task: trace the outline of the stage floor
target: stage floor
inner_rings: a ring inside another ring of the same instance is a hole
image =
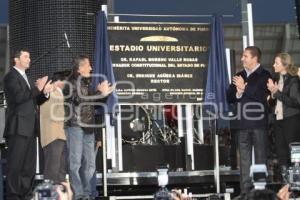
[[[114,173],[116,172],[107,173],[107,181],[108,185],[124,185],[122,186],[131,185],[157,185],[157,172],[122,172]],[[214,183],[214,170],[202,170],[200,171],[184,171],[168,172],[169,178],[169,185],[188,184],[199,184]],[[220,182],[239,182],[239,170],[220,170]],[[97,172],[97,176],[98,184],[101,185],[102,183],[102,174]]]
[[[157,172],[107,172],[108,194],[110,196],[125,196],[144,195],[153,195],[157,191],[159,187],[157,181]],[[212,194],[216,192],[214,174],[214,170],[201,170],[197,171],[172,171],[168,172],[169,179],[168,188],[169,190],[175,188],[183,189],[186,188],[194,194]],[[221,168],[220,173],[220,179],[221,193],[230,193],[231,198],[239,194],[239,185],[240,175],[239,170],[231,170],[227,168]],[[97,172],[97,190],[100,196],[104,195],[103,194],[102,181],[102,174]],[[274,185],[270,182],[269,188],[275,188],[274,191],[278,191],[279,185]],[[36,178],[39,182],[43,180],[43,175],[37,175]],[[269,170],[269,179],[272,179],[273,173]]]

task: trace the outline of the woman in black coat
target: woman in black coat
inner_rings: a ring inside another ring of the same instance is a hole
[[[300,142],[300,101],[299,84],[299,80],[297,74],[298,68],[293,65],[292,59],[290,55],[286,53],[280,53],[276,55],[273,67],[275,71],[279,76],[276,82],[270,79],[269,80],[267,86],[272,95],[272,98],[276,100],[275,110],[275,114],[276,118],[274,125],[275,131],[275,143],[277,151],[278,159],[282,171],[283,173],[290,164],[290,153],[289,144],[293,142]]]

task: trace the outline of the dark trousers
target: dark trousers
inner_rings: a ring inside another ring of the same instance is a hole
[[[35,172],[36,166],[36,148],[35,137],[28,137],[17,135],[9,137],[8,142],[7,169],[7,177],[6,181],[7,197],[6,199],[11,200],[19,200],[29,199],[30,195],[31,195]]]
[[[289,144],[293,142],[300,142],[300,115],[295,115],[284,119],[275,121],[274,125],[275,131],[274,129],[275,137],[276,150],[277,154],[280,167],[281,166],[289,166],[290,164],[290,151]]]
[[[237,130],[239,146],[240,158],[240,179],[241,193],[248,193],[251,189],[253,185],[250,176],[250,167],[252,164],[252,145],[254,148],[255,160],[255,164],[266,164],[266,158],[267,152],[266,154],[267,147],[266,149],[267,139],[267,131],[263,129],[254,129],[250,130]]]
[[[44,179],[48,179],[54,181],[55,184],[65,181],[66,169],[66,142],[65,140],[57,139],[47,145],[43,148],[44,154]]]
[[[230,153],[229,158],[231,169],[237,169],[237,156],[238,140],[237,133],[236,129],[231,129],[230,132],[231,136],[230,145]]]

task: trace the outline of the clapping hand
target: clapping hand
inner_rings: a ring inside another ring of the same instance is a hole
[[[106,80],[102,82],[97,85],[97,89],[103,96],[107,96],[112,93],[115,89],[115,84],[112,85]]]
[[[273,94],[277,92],[279,88],[277,83],[272,80],[273,79],[268,79],[267,87],[269,91]]]
[[[53,91],[54,89],[54,85],[52,84],[52,80],[50,80],[45,86],[43,91],[45,95],[46,94],[47,94]]]
[[[39,91],[42,91],[46,84],[48,80],[48,76],[44,76],[44,77],[37,79],[35,84]]]
[[[242,77],[243,76],[234,76],[233,79],[232,83],[233,81],[233,83],[236,87],[238,94],[242,94],[244,91],[247,84]]]

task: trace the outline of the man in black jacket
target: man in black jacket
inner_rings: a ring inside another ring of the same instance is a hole
[[[270,73],[261,66],[260,65],[261,52],[259,48],[254,46],[248,46],[244,51],[241,60],[245,69],[237,73],[233,78],[232,82],[227,91],[227,100],[234,106],[235,122],[237,131],[240,156],[240,173],[241,177],[240,181],[241,189],[241,194],[243,195],[250,191],[252,184],[250,176],[250,168],[252,161],[252,146],[254,146],[255,158],[255,164],[266,164],[266,153],[267,131],[267,98],[269,94],[266,84],[271,77]]]
[[[70,179],[74,194],[74,200],[81,199],[86,200],[91,198],[92,193],[91,180],[95,172],[95,129],[94,131],[95,123],[95,105],[100,105],[100,103],[103,107],[108,95],[114,90],[114,86],[110,85],[107,80],[98,84],[96,90],[98,91],[92,91],[91,84],[91,72],[92,68],[88,57],[84,55],[80,55],[74,58],[72,73],[64,89],[66,121],[65,125],[67,140],[68,160]]]
[[[11,68],[4,78],[4,90],[7,102],[6,118],[6,122],[4,136],[7,140],[8,144],[6,188],[7,199],[11,200],[28,199],[30,198],[31,189],[35,173],[36,156],[35,151],[36,147],[35,142],[37,123],[37,102],[41,103],[47,99],[44,94],[48,93],[51,88],[50,82],[46,85],[48,78],[47,76],[37,80],[35,84],[28,78],[25,72],[29,67],[30,63],[30,55],[27,49],[17,50],[14,57],[15,66]]]

